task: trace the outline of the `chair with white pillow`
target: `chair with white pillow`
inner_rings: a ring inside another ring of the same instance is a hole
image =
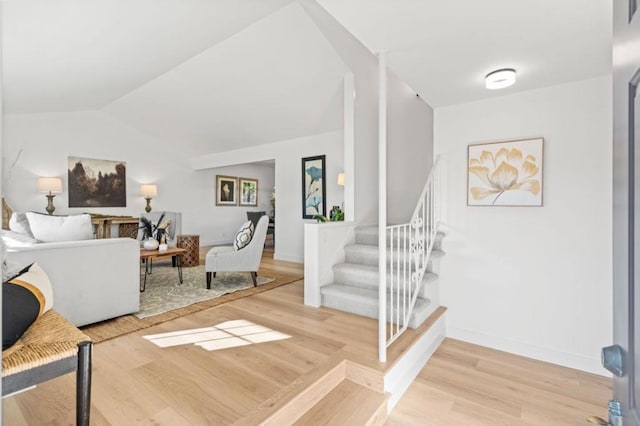
[[[217,272],[250,272],[254,287],[257,286],[257,272],[259,268],[263,252],[269,219],[266,215],[260,218],[252,234],[250,242],[245,246],[239,249],[235,246],[221,246],[210,249],[206,256],[205,265],[207,289],[211,289],[211,283],[212,277],[215,277]],[[242,233],[243,229],[249,226],[250,220],[242,226],[235,240],[241,240],[243,236]]]

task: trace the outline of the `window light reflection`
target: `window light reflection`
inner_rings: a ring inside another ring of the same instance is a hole
[[[144,338],[157,346],[164,348],[182,345],[193,344],[209,351],[224,349],[287,339],[291,336],[251,322],[246,320],[231,320],[209,327],[177,331],[144,336]]]

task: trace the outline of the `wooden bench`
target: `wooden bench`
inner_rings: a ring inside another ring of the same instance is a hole
[[[2,396],[8,395],[70,372],[76,372],[76,425],[89,426],[90,409],[92,345],[89,337],[84,334],[53,309],[51,309],[36,320],[16,344],[4,351],[2,355]]]

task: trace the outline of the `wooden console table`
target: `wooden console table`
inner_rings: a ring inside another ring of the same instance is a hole
[[[111,236],[111,229],[112,225],[118,225],[118,237],[128,237],[137,239],[139,221],[139,217],[129,216],[112,216],[95,214],[91,214],[92,219],[92,223],[95,227],[97,239],[110,238]]]

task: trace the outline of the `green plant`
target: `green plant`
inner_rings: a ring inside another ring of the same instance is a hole
[[[313,219],[317,220],[318,223],[323,222],[329,222],[344,221],[344,213],[341,208],[336,207],[332,210],[332,214],[330,218],[327,218],[327,217],[323,215],[317,214],[312,217]]]

